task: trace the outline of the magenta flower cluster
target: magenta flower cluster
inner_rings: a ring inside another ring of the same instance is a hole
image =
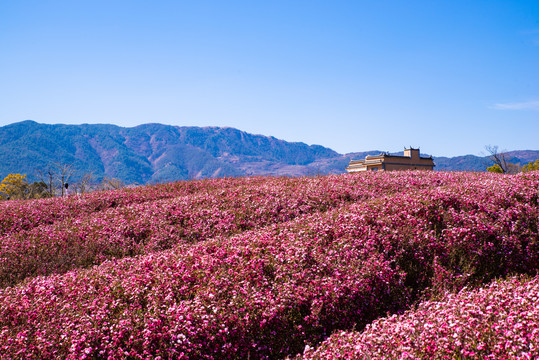
[[[493,174],[422,172],[404,172],[301,178],[252,178],[207,180],[92,194],[79,198],[3,203],[4,211],[14,219],[2,218],[0,261],[0,353],[6,358],[45,359],[150,359],[271,359],[293,356],[317,345],[336,332],[361,328],[390,313],[401,314],[422,299],[427,299],[517,273],[535,274],[539,266],[539,174],[504,176]]]
[[[12,286],[30,276],[46,275],[99,264],[106,260],[144,254],[167,249],[180,243],[192,243],[219,235],[231,235],[270,224],[286,222],[302,214],[328,210],[347,203],[375,197],[385,192],[397,191],[401,188],[409,185],[404,178],[397,178],[384,184],[385,190],[377,184],[375,178],[364,181],[356,177],[334,177],[321,178],[251,178],[206,180],[136,188],[112,192],[99,192],[80,197],[26,201],[0,202],[0,265],[0,287]],[[427,181],[422,181],[417,186],[427,186]]]
[[[441,301],[427,301],[420,304],[417,308],[399,316],[395,315],[377,320],[367,326],[363,332],[342,331],[333,335],[316,349],[307,346],[302,358],[306,360],[319,359],[457,359],[539,359],[539,276],[530,279],[522,278],[513,278],[503,281],[495,281],[486,287],[474,290],[463,289],[459,294],[447,294]]]

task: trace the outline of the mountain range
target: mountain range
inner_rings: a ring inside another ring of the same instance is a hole
[[[86,174],[92,174],[94,181],[100,182],[105,177],[118,179],[127,184],[142,184],[213,177],[263,175],[294,176],[343,173],[350,160],[363,158],[367,155],[381,153],[377,150],[345,154],[340,154],[326,147],[298,142],[287,142],[270,136],[254,135],[230,127],[182,127],[152,123],[129,128],[106,124],[53,125],[27,120],[0,127],[0,180],[10,173],[22,173],[28,175],[29,180],[39,180],[38,174],[55,164],[70,165],[74,171],[72,180],[76,181]],[[483,171],[492,163],[487,157],[468,155],[456,157],[434,157],[437,170]],[[507,152],[509,161],[523,164],[539,158],[539,151],[528,150]]]

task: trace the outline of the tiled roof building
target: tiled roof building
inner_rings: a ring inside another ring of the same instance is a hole
[[[433,170],[435,165],[431,156],[427,157],[421,157],[419,149],[410,148],[404,150],[404,155],[391,155],[386,153],[382,153],[378,155],[369,155],[363,160],[351,160],[348,167],[346,168],[346,172],[376,171],[412,170]]]

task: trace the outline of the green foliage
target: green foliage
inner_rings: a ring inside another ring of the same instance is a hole
[[[72,175],[69,180],[70,192],[83,182],[89,185],[77,190],[85,193],[89,187],[100,185],[105,177],[118,179],[127,184],[143,184],[190,179],[270,174],[291,176],[336,173],[343,173],[351,158],[361,159],[370,154],[377,154],[381,151],[366,152],[342,155],[322,146],[288,142],[271,137],[250,134],[231,128],[205,127],[180,127],[157,124],[149,124],[128,128],[102,124],[82,125],[53,125],[39,124],[33,121],[26,121],[0,127],[0,180],[14,171],[28,175],[28,183],[43,180],[49,185],[49,192],[54,195],[57,187],[59,168],[53,164],[71,164]],[[435,157],[436,170],[483,171],[493,163],[489,158],[469,155],[452,158]],[[505,165],[523,163],[539,158],[539,150],[500,153],[503,169],[510,173],[517,172],[521,169]],[[90,185],[84,178],[88,174],[93,174]],[[54,173],[54,177],[48,176],[49,169]],[[490,148],[498,155],[497,148]],[[505,153],[508,161],[503,163]]]
[[[27,176],[22,174],[12,173],[7,176],[0,184],[0,199],[4,200],[17,199],[35,199],[49,197],[51,196],[48,190],[48,186],[42,181],[29,184],[26,180]]]
[[[525,172],[530,171],[534,171],[539,170],[539,159],[538,159],[534,161],[536,162],[530,162],[522,167],[522,171]]]
[[[504,173],[503,169],[497,164],[495,164],[487,168],[488,173],[489,172],[498,173]]]
[[[73,175],[68,183],[76,184],[87,174],[92,173],[97,184],[107,177],[113,177],[127,184],[142,184],[185,179],[230,176],[243,176],[253,173],[258,174],[270,172],[291,165],[307,166],[313,162],[326,159],[338,160],[342,157],[331,149],[299,143],[290,143],[270,137],[250,134],[231,128],[219,128],[179,127],[156,124],[148,124],[130,128],[100,124],[86,125],[52,125],[38,124],[32,120],[0,127],[0,180],[16,168],[18,172],[28,174],[28,182],[38,181],[48,177],[35,175],[40,171],[45,171],[50,164],[73,164]],[[345,165],[330,165],[332,172],[343,172]],[[248,163],[248,170],[244,170],[243,163]]]

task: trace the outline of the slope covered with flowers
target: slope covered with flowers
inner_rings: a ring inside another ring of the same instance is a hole
[[[322,212],[348,203],[370,199],[411,187],[424,188],[430,185],[429,179],[417,179],[410,184],[405,176],[392,178],[380,184],[375,177],[363,179],[356,177],[298,178],[246,178],[197,181],[90,194],[86,196],[34,201],[1,202],[0,223],[3,229],[0,233],[0,287],[13,285],[29,276],[45,275],[98,264],[108,259],[139,255],[166,249],[184,242],[196,242],[219,235],[231,235],[250,229],[263,227],[269,224],[286,222],[304,213]]]
[[[472,291],[464,290],[457,294],[447,294],[442,301],[427,301],[421,304],[415,309],[400,316],[395,315],[378,320],[368,325],[363,332],[343,332],[333,335],[316,350],[308,347],[304,354],[303,359],[402,359],[452,359],[456,358],[477,359],[539,359],[539,276],[532,279],[518,278],[494,282],[486,287]]]
[[[17,220],[0,219],[0,223],[7,224],[1,238],[0,309],[0,352],[7,358],[108,358],[115,359],[178,358],[205,359],[283,358],[317,346],[335,332],[360,328],[389,313],[402,313],[422,299],[518,273],[536,274],[539,264],[539,175],[532,173],[516,176],[466,173],[402,172],[303,178],[255,178],[211,180],[94,194],[87,197],[3,204],[7,213],[18,214]],[[43,218],[31,210],[34,206],[44,213]]]

